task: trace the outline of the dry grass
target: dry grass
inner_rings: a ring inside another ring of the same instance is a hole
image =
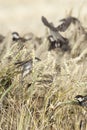
[[[87,130],[87,111],[83,108],[77,105],[74,101],[74,97],[78,94],[87,94],[87,60],[86,62],[87,56],[87,34],[82,31],[78,32],[78,28],[71,25],[65,34],[69,38],[70,42],[72,48],[70,53],[67,52],[65,53],[60,50],[56,50],[48,51],[48,47],[49,43],[45,38],[43,38],[41,44],[38,49],[34,50],[34,44],[36,44],[39,42],[34,39],[25,43],[13,43],[11,39],[11,34],[9,33],[0,48],[0,75],[0,129],[3,130]],[[21,61],[33,58],[36,56],[42,59],[40,62],[34,62],[32,72],[22,79],[23,80],[21,83],[21,68],[17,68],[14,63],[20,60]]]

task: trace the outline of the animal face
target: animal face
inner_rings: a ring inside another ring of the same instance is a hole
[[[87,108],[87,94],[86,96],[78,95],[74,98],[78,101],[78,102],[80,106],[86,106]]]

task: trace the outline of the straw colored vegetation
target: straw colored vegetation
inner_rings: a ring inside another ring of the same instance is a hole
[[[50,32],[45,33],[45,37],[38,38],[33,34],[32,39],[24,43],[20,41],[14,43],[12,40],[12,36],[9,32],[6,37],[4,41],[0,45],[0,130],[87,130],[87,112],[84,108],[80,106],[75,103],[74,98],[77,94],[86,95],[87,93],[87,38],[86,29],[85,31],[80,27],[76,24],[76,25],[71,24],[69,28],[61,35],[68,38],[71,49],[68,53],[68,51],[64,52],[59,48],[48,51],[49,42],[46,38]],[[20,61],[25,61],[33,58],[33,64],[32,71],[24,77],[22,75],[22,67],[14,64]],[[35,57],[41,58],[41,61],[35,62]]]

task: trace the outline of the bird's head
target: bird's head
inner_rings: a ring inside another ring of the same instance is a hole
[[[79,103],[80,102],[84,101],[84,96],[80,95],[76,95],[78,96],[75,96],[75,101],[76,99]]]
[[[13,41],[18,41],[20,38],[19,34],[17,33],[19,32],[14,32],[13,31],[12,36]]]

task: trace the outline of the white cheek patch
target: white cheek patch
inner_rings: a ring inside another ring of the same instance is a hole
[[[13,34],[13,38],[19,39],[19,36],[17,34]]]
[[[50,41],[53,42],[54,42],[54,41],[53,37],[50,37]]]
[[[80,97],[79,96],[78,101],[82,102],[82,101],[85,99]]]

